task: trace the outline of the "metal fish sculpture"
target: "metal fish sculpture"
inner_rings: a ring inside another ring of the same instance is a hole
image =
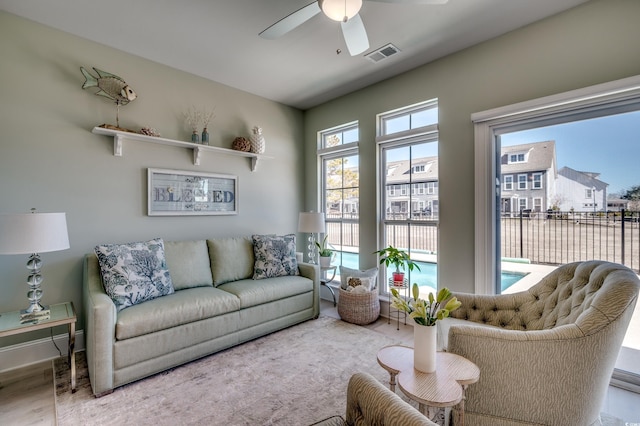
[[[92,87],[98,87],[100,90],[95,94],[97,95],[106,97],[113,100],[122,105],[126,105],[131,101],[135,100],[137,96],[131,87],[120,77],[115,75],[98,69],[94,67],[95,72],[98,74],[98,78],[95,77],[88,72],[85,68],[81,67],[81,71],[86,80],[81,88],[86,89]]]
[[[120,77],[115,75],[98,69],[94,67],[93,69],[99,77],[95,77],[87,71],[84,67],[80,67],[81,71],[85,78],[82,88],[84,89],[96,87],[100,90],[94,94],[108,98],[115,101],[117,109],[116,118],[117,127],[119,127],[119,105],[126,105],[131,101],[135,100],[137,96],[133,89]]]

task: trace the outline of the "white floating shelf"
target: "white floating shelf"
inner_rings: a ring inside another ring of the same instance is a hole
[[[255,171],[259,160],[274,158],[265,155],[205,145],[196,144],[191,142],[180,141],[158,137],[149,136],[141,134],[98,127],[94,127],[91,133],[102,135],[110,136],[114,138],[114,156],[123,156],[123,144],[124,140],[145,142],[186,148],[193,150],[193,165],[200,165],[201,162],[202,152],[211,152],[220,154],[250,158],[251,162],[251,171]]]

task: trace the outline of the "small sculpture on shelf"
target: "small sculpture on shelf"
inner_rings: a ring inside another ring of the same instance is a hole
[[[251,146],[250,141],[243,137],[236,137],[233,142],[232,145],[232,149],[234,150],[246,152],[250,152],[251,148]]]
[[[261,154],[265,152],[265,140],[263,136],[261,127],[255,126],[252,130],[252,135],[250,136],[251,146],[251,152]]]
[[[156,137],[160,137],[162,135],[154,128],[150,128],[152,127],[145,126],[144,128],[143,126],[139,132],[140,134],[150,136]]]
[[[95,94],[115,101],[116,107],[116,125],[115,130],[121,130],[130,131],[119,127],[119,109],[120,105],[126,105],[137,98],[137,94],[133,90],[121,77],[115,75],[98,69],[94,67],[93,70],[97,73],[98,77],[92,76],[84,67],[80,67],[81,72],[86,79],[81,88],[85,89],[95,87],[99,89]],[[113,126],[106,125],[102,127],[111,128]]]

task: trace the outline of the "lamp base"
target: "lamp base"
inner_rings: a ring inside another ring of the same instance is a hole
[[[49,306],[45,305],[40,307],[43,309],[37,310],[31,310],[32,306],[26,309],[20,311],[20,316],[21,320],[28,319],[47,319],[45,317],[50,317],[50,311]]]

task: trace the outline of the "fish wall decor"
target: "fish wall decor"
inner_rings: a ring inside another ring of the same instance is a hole
[[[85,81],[82,86],[83,89],[97,87],[99,90],[94,94],[105,97],[114,101],[116,105],[116,126],[119,127],[119,109],[120,105],[126,105],[137,98],[137,94],[121,77],[98,69],[94,67],[93,70],[97,73],[98,77],[94,76],[83,67],[79,67],[85,79]]]

